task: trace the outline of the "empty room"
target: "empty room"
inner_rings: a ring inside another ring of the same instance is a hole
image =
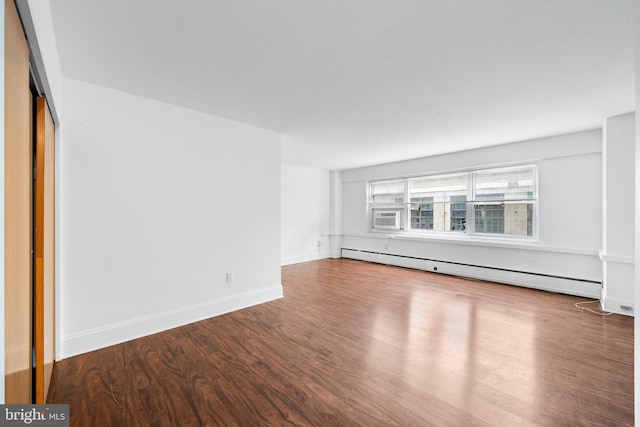
[[[9,0],[3,1],[3,215],[2,334],[1,425],[35,412],[55,414],[70,426],[610,426],[635,425],[634,336],[638,212],[636,76],[638,6],[631,0],[327,1]]]

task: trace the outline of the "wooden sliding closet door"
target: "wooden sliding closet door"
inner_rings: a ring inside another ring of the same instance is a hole
[[[36,161],[35,200],[35,291],[34,296],[35,340],[35,403],[45,403],[54,363],[54,290],[55,286],[54,257],[54,157],[55,131],[53,121],[45,98],[36,98]]]
[[[32,148],[31,103],[29,63],[29,50],[13,0],[5,0],[5,67],[4,106],[5,110],[4,157],[4,197],[5,305],[4,309],[5,323],[5,403],[31,403],[32,399],[32,250]]]

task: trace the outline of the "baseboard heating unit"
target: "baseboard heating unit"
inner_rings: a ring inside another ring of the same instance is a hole
[[[463,277],[520,286],[549,291],[591,298],[600,298],[602,282],[596,280],[525,271],[489,266],[478,265],[434,259],[347,248],[341,248],[341,257],[351,259],[409,268]]]

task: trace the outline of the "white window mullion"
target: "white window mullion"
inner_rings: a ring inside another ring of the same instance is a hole
[[[468,174],[467,181],[467,231],[469,235],[475,235],[475,206],[473,201],[475,200],[475,175],[472,171]]]
[[[409,192],[409,179],[404,178],[404,230],[407,231],[411,229],[411,220],[410,216],[411,214]]]

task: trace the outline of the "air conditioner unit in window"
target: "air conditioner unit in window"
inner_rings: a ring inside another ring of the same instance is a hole
[[[402,227],[402,210],[382,209],[373,209],[373,229],[392,230],[400,230]]]

